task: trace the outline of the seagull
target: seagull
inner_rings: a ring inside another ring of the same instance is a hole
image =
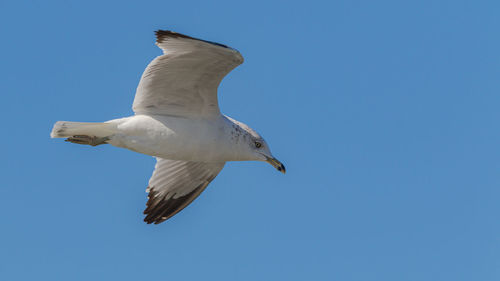
[[[56,122],[50,134],[51,138],[66,138],[67,142],[93,146],[108,144],[156,157],[156,166],[147,188],[148,198],[146,205],[144,222],[158,224],[170,218],[183,209],[202,193],[208,185],[218,174],[228,161],[266,161],[279,171],[285,174],[285,166],[272,155],[268,144],[258,133],[247,125],[221,113],[218,105],[217,90],[222,79],[232,70],[244,61],[242,55],[236,50],[225,45],[192,37],[167,30],[157,30],[156,35],[156,45],[164,52],[147,66],[139,82],[132,108],[136,115],[97,123],[61,121]]]

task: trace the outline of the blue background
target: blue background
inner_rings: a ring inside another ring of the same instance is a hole
[[[216,1],[0,1],[1,63],[1,186],[0,280],[395,280],[500,280],[500,114],[500,22],[498,1]],[[221,111],[252,126],[266,138],[276,157],[284,162],[288,171],[285,176],[263,162],[231,162],[194,203],[166,223],[154,226],[142,222],[146,198],[145,188],[154,166],[154,158],[109,146],[92,147],[73,145],[48,136],[56,120],[101,121],[132,115],[131,105],[139,78],[147,63],[162,52],[154,45],[154,30],[163,28],[235,47],[247,61],[228,75],[219,88]]]

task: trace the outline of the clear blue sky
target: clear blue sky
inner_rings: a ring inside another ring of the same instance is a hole
[[[326,280],[359,281],[500,280],[500,35],[499,1],[205,1],[38,1],[0,1],[0,77],[2,134],[0,142],[2,148],[0,202],[0,280]],[[139,78],[148,62],[162,52],[154,45],[154,30],[162,28],[225,44],[238,49],[247,61],[227,76],[219,89],[221,111],[252,126],[267,139],[275,156],[287,165],[286,176],[264,163],[231,162],[194,203],[166,223],[154,226],[142,222],[146,198],[145,188],[154,166],[153,158],[109,146],[92,147],[80,146],[49,138],[50,129],[56,120],[101,121],[132,115],[131,105]]]

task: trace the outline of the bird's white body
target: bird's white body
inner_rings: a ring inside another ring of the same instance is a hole
[[[247,152],[246,146],[248,135],[240,126],[241,123],[234,121],[223,115],[208,119],[198,119],[161,115],[140,115],[107,121],[117,130],[110,137],[108,143],[118,147],[126,148],[140,153],[173,160],[215,162],[258,160],[266,160],[263,158],[258,158],[253,154]]]
[[[285,172],[284,166],[273,157],[267,144],[260,135],[246,125],[220,113],[217,96],[217,89],[224,76],[243,62],[243,58],[239,52],[224,45],[194,38],[173,32],[160,30],[156,32],[158,46],[163,50],[164,54],[155,58],[145,70],[139,83],[132,108],[136,112],[134,116],[112,120],[100,123],[90,123],[57,121],[50,135],[54,138],[67,138],[67,141],[83,144],[97,145],[106,143],[158,158],[157,163],[147,189],[149,193],[145,221],[149,223],[160,223],[174,215],[194,200],[219,173],[227,161],[237,161],[254,160],[267,161],[280,171]]]

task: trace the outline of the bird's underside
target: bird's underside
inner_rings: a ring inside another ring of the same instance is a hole
[[[203,192],[210,182],[214,179],[224,166],[226,162],[203,162],[172,160],[156,157],[157,161],[154,171],[147,188],[148,196],[147,207],[144,211],[145,217],[144,221],[149,224],[151,223],[158,224],[168,219],[176,214],[188,205]],[[81,135],[76,135],[66,139],[67,142],[79,144],[95,146],[108,143],[109,137],[100,137]]]

